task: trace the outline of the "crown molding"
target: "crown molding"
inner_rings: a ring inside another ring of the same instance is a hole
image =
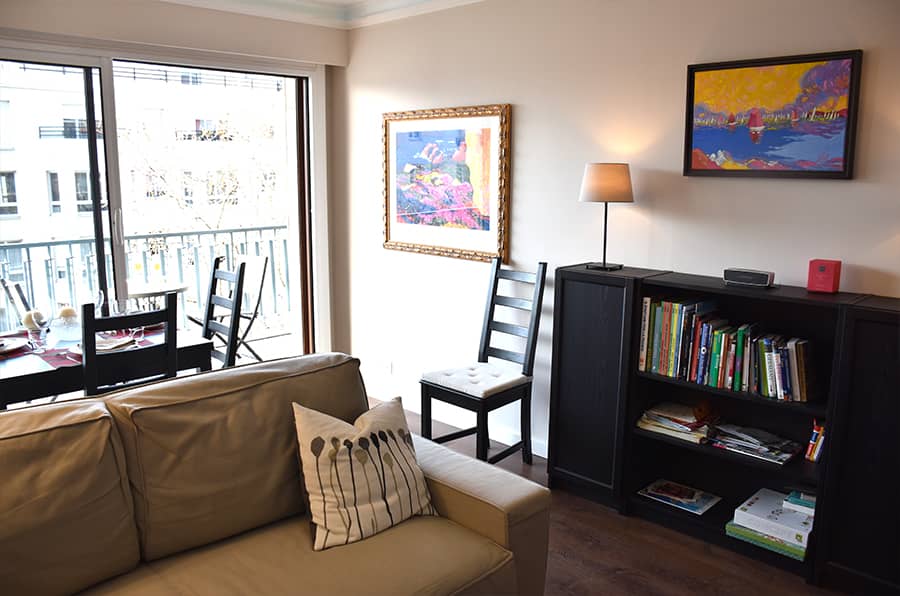
[[[159,0],[167,3],[184,5],[207,9],[275,19],[340,29],[354,29],[484,1],[485,0],[365,0],[340,4],[323,2],[312,0]]]

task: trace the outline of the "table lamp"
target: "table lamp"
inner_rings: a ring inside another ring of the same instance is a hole
[[[586,268],[594,270],[611,271],[622,269],[622,264],[611,264],[606,261],[608,203],[632,203],[633,199],[629,165],[625,163],[588,163],[585,167],[579,202],[604,203],[603,263],[589,263]]]

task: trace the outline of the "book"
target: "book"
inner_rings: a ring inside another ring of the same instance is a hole
[[[665,435],[692,443],[701,444],[706,438],[707,427],[703,426],[692,432],[683,432],[671,429],[661,425],[643,415],[637,422],[637,426],[642,429],[647,431]]]
[[[672,303],[668,301],[663,302],[661,333],[659,338],[660,344],[659,374],[666,376],[668,375],[668,356],[670,341]]]
[[[725,382],[719,386],[722,388],[732,390],[736,361],[736,332],[730,332],[727,336],[723,344],[723,348],[727,347],[723,378]]]
[[[777,342],[773,341],[772,348],[772,373],[775,379],[775,397],[779,400],[785,400],[785,390],[782,371],[783,371],[781,352]]]
[[[797,455],[802,449],[801,445],[790,440],[757,428],[739,426],[731,424],[716,424],[708,434],[707,442],[712,446],[769,462],[778,465],[783,465]]]
[[[815,515],[815,495],[806,495],[798,491],[793,491],[785,497],[782,504],[785,509],[790,509],[811,516]],[[811,500],[807,498],[811,496]]]
[[[719,496],[660,478],[637,492],[641,495],[697,515],[702,515],[722,499]]]
[[[798,370],[797,347],[798,338],[792,338],[788,341],[787,346],[791,383],[792,397],[794,401],[800,401],[800,388]]]
[[[678,365],[678,355],[680,347],[680,334],[682,321],[684,314],[684,305],[680,303],[672,303],[672,319],[670,329],[670,347],[668,357],[667,376],[674,377],[677,375]]]
[[[662,313],[662,307],[661,303],[655,303],[654,312],[654,328],[653,335],[651,372],[655,374],[659,374],[660,348],[660,343],[659,339],[661,335]]]
[[[745,347],[746,333],[750,326],[749,324],[743,324],[737,330],[735,342],[735,359],[733,377],[731,387],[734,391],[741,391],[742,383],[742,377],[744,368],[744,351]]]
[[[700,344],[702,337],[702,322],[701,315],[695,313],[694,318],[692,331],[693,335],[691,345],[691,353],[689,369],[687,375],[687,380],[696,382],[700,350]]]
[[[642,310],[641,331],[639,349],[639,361],[638,370],[643,371],[646,369],[647,349],[649,333],[650,313],[651,299],[649,296],[642,299]]]
[[[740,391],[745,392],[745,393],[750,391],[752,375],[752,339],[753,325],[752,325],[746,329],[744,336],[743,366],[743,370],[740,381]]]
[[[726,523],[726,535],[732,537],[800,561],[804,561],[806,549],[796,545],[748,528],[741,526],[733,521]]]
[[[775,367],[772,336],[765,336],[760,340],[761,348],[760,371],[763,389],[763,397],[777,398],[777,391],[775,379]]]
[[[799,512],[783,508],[783,500],[788,495],[764,488],[758,491],[735,510],[734,523],[774,538],[782,540],[789,544],[806,548],[808,541],[809,535],[813,527],[813,517]]]
[[[652,340],[652,354],[651,373],[659,374],[660,341],[662,318],[662,304],[656,301],[652,307],[654,322]]]

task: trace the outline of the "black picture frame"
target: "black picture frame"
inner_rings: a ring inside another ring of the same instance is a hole
[[[687,73],[683,175],[746,178],[780,178],[851,179],[853,175],[862,57],[862,49],[844,51],[688,65]],[[706,114],[709,120],[695,115],[696,78],[698,73],[758,67],[837,61],[849,60],[849,86],[846,93],[847,106],[830,112],[803,111],[799,116],[797,107],[787,111],[766,111],[764,116],[760,115],[761,110],[757,108],[755,118],[752,109],[749,115],[741,111],[737,117],[732,110],[726,118],[722,112]],[[701,126],[722,127],[736,133],[742,133],[739,127],[745,127],[753,143],[758,143],[767,131],[777,131],[789,126],[808,126],[833,127],[840,124],[828,124],[829,120],[843,119],[845,126],[841,169],[804,169],[754,157],[738,165],[748,169],[730,169],[736,162],[730,161],[727,152],[708,154],[703,149],[695,146],[695,120]],[[717,160],[731,165],[724,168]],[[755,121],[756,126],[749,126],[750,121]],[[695,149],[702,153],[703,157],[695,153]]]

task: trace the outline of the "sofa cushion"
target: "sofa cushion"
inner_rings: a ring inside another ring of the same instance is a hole
[[[89,594],[96,595],[127,594],[131,596],[211,594],[264,594],[268,596],[304,594],[327,596],[361,594],[379,595],[480,593],[485,594],[507,594],[516,591],[511,553],[493,542],[446,519],[430,516],[414,518],[360,542],[323,551],[312,551],[309,517],[296,517],[220,542],[143,565],[134,572],[95,587]]]
[[[121,442],[109,412],[101,402],[87,400],[0,413],[0,592],[7,594],[56,594],[71,593],[102,580],[133,569],[139,561],[138,539]]]
[[[377,405],[361,415],[351,424],[297,404],[293,404],[299,447],[299,451],[311,516],[316,526],[314,549],[319,550],[358,541],[387,529],[415,515],[435,514],[425,479],[416,460],[415,452],[400,398]]]
[[[359,371],[359,361],[343,354],[324,354],[267,362],[171,380],[124,391],[106,399],[122,435],[130,472],[143,559],[151,560],[242,532],[298,513],[302,510],[301,484],[291,406],[294,401],[350,422],[367,409],[366,394]]]

